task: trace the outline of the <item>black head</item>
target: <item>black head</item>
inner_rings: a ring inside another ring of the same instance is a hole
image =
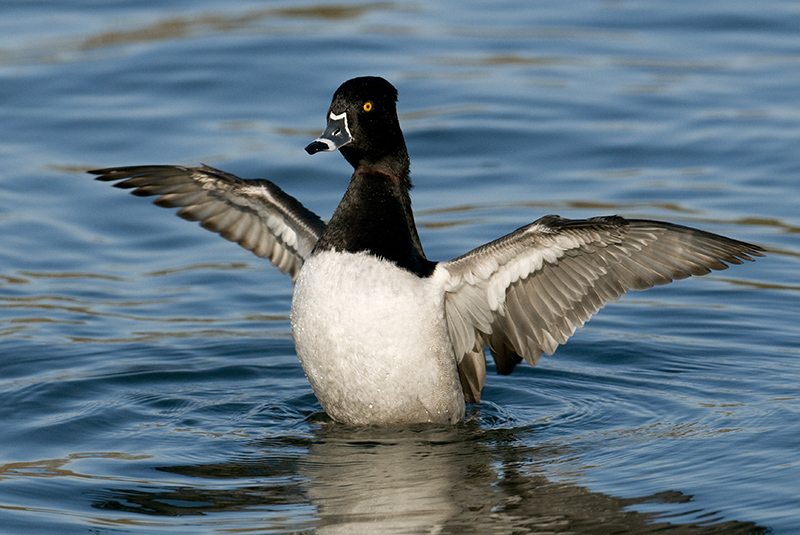
[[[305,148],[310,155],[320,151],[339,150],[353,167],[378,167],[390,172],[406,175],[408,171],[408,155],[396,111],[397,91],[388,81],[379,77],[360,77],[349,80],[341,85],[334,94],[328,113],[328,124],[322,135]]]

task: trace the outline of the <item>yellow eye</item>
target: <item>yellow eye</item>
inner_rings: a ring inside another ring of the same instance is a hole
[[[371,111],[373,109],[373,105],[372,102],[368,101],[364,103],[362,108],[363,108],[364,111],[367,112]]]

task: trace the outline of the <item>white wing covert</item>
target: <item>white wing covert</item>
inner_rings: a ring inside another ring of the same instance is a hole
[[[139,196],[159,196],[153,203],[165,207],[179,207],[177,215],[191,221],[199,221],[204,228],[218,233],[223,237],[240,245],[258,256],[269,259],[282,273],[289,273],[294,281],[325,227],[320,218],[270,181],[261,179],[243,179],[207,166],[195,167],[165,166],[137,166],[102,169],[89,171],[103,181],[118,181],[116,187],[133,189],[132,193]]]
[[[751,256],[763,256],[760,247],[699,230],[663,222],[643,220],[627,220],[617,216],[570,220],[550,215],[453,260],[437,265],[449,273],[445,302],[449,332],[458,360],[467,401],[478,402],[485,375],[484,347],[488,345],[500,374],[510,374],[522,358],[534,366],[543,353],[551,354],[607,302],[615,300],[629,290],[642,290],[693,275],[701,275],[752,259]]]

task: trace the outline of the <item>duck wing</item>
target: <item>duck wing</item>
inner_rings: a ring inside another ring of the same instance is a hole
[[[490,348],[500,374],[510,374],[522,358],[534,366],[543,353],[551,354],[607,302],[615,300],[629,290],[642,290],[694,275],[703,275],[763,255],[760,247],[707,232],[664,222],[626,219],[616,216],[572,220],[550,215],[437,267],[448,272],[445,303],[447,321],[467,399],[478,402],[485,377],[484,345]]]
[[[88,171],[102,181],[118,181],[114,186],[133,190],[133,194],[140,196],[159,196],[153,203],[165,207],[179,207],[177,215],[191,221],[199,221],[202,227],[217,233],[261,257],[269,259],[282,273],[289,273],[293,282],[326,226],[320,218],[270,181],[262,179],[243,179],[205,165],[200,167],[162,166],[140,166],[109,168]]]

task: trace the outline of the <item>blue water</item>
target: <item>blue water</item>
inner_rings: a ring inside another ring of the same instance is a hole
[[[800,151],[800,4],[793,1],[360,2],[322,3],[279,1],[118,2],[4,1],[0,9],[0,533],[6,534],[233,533],[796,533],[800,522]],[[322,130],[331,94],[342,81],[363,73],[385,76],[399,88],[401,118],[412,159],[413,196],[422,240],[432,259],[449,259],[550,212],[573,218],[609,214],[670,220],[761,244],[769,256],[730,270],[627,296],[603,310],[554,355],[503,378],[490,371],[482,405],[456,427],[417,426],[397,431],[335,425],[322,413],[295,357],[288,321],[292,284],[266,262],[167,211],[92,179],[83,171],[95,167],[156,163],[216,166],[243,177],[269,177],[327,219],[345,189],[350,166],[337,154],[306,155],[302,148]]]

